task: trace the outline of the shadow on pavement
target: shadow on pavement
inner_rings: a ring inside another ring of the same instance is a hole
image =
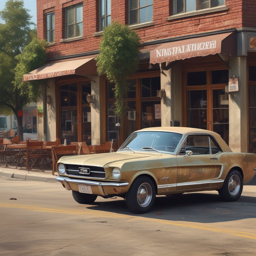
[[[157,197],[154,205],[150,212],[142,215],[138,215],[130,213],[126,205],[125,200],[118,198],[116,200],[97,203],[97,200],[94,206],[90,206],[89,209],[93,210],[111,212],[134,216],[139,216],[151,218],[174,221],[185,221],[201,223],[209,223],[224,222],[252,218],[256,218],[256,197],[242,196],[237,202],[225,202],[221,201],[217,191],[216,194],[198,193],[189,193],[178,197],[174,196],[167,197],[165,196]]]

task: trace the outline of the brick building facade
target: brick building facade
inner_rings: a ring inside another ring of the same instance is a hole
[[[89,144],[99,144],[113,139],[121,144],[133,130],[151,126],[165,126],[176,125],[197,127],[216,131],[226,140],[234,151],[255,152],[254,145],[256,141],[256,104],[254,99],[256,95],[256,3],[252,0],[85,0],[37,0],[38,38],[49,40],[47,65],[25,76],[25,80],[36,79],[47,79],[48,87],[44,98],[38,101],[39,106],[44,104],[44,118],[38,118],[38,137],[53,141],[57,136],[63,141],[85,141]],[[108,82],[106,77],[97,75],[94,58],[99,52],[99,46],[102,34],[102,27],[116,20],[136,31],[141,39],[139,71],[135,72],[130,82],[131,89],[127,96],[129,110],[124,119],[125,125],[121,127],[117,126],[119,119],[114,113],[112,106],[114,102],[112,89],[113,85]],[[228,83],[238,81],[239,89],[234,92],[227,92]],[[93,95],[96,102],[89,104],[87,95]],[[157,47],[162,48],[161,55]],[[44,121],[48,124],[43,126]]]

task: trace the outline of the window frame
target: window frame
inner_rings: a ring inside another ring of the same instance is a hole
[[[83,3],[78,3],[80,4],[73,5],[69,7],[65,8],[65,37],[66,39],[79,37],[83,36],[83,31],[84,23],[83,25],[84,21],[83,18],[84,18],[82,14],[82,21],[81,22],[77,22],[76,19],[77,15],[76,14],[76,9],[79,7],[82,7],[82,12],[83,14]],[[74,23],[69,25],[68,24],[68,11],[70,10],[73,9],[75,10],[74,13]],[[76,25],[82,23],[82,34],[78,36],[76,34]],[[70,26],[74,26],[74,36],[68,36],[68,27]]]
[[[186,9],[186,0],[183,0],[183,12],[178,13],[177,10],[178,4],[176,3],[180,0],[172,0],[172,7],[173,5],[172,15],[176,15],[188,13],[201,11],[204,10],[208,10],[213,8],[217,8],[221,6],[225,6],[226,2],[226,0],[224,0],[224,4],[212,7],[211,5],[213,0],[209,0],[209,7],[207,8],[201,9],[197,9],[190,11],[187,12]],[[194,0],[197,7],[196,1],[197,1],[199,0]],[[176,9],[175,11],[175,7],[176,5]]]
[[[182,152],[182,151],[183,150],[185,145],[185,151],[186,153],[187,141],[188,137],[191,136],[207,136],[208,138],[209,150],[209,154],[198,154],[201,155],[215,155],[219,153],[222,153],[223,151],[219,144],[213,136],[209,134],[204,134],[198,133],[200,134],[189,134],[185,136],[182,139],[179,147],[177,151],[177,155],[183,155],[187,154]],[[219,152],[214,154],[212,153],[211,140],[213,141],[219,150]]]
[[[55,12],[53,11],[54,12],[49,12],[45,14],[46,20],[46,41],[49,43],[54,43],[55,41]],[[51,16],[50,21],[50,28],[48,31],[48,21],[47,17],[50,16]],[[48,41],[47,34],[49,30],[50,32],[50,41]],[[52,18],[54,15],[54,30],[53,27]],[[52,37],[53,36],[52,31],[54,34],[54,41]]]
[[[105,24],[107,24],[107,18],[110,17],[112,19],[112,4],[112,0],[110,0],[110,5],[111,5],[110,9],[110,13],[108,16],[107,11],[107,4],[108,0],[103,0],[105,3],[105,15],[102,16],[101,14],[102,12],[101,13],[102,7],[102,0],[100,0],[99,5],[99,31],[103,31],[103,28],[107,26],[108,25],[102,26],[101,20],[102,22],[103,17],[105,21]],[[112,22],[112,21],[111,19],[110,25]]]
[[[147,5],[140,7],[136,7],[138,8],[131,9],[131,0],[129,0],[128,17],[129,26],[130,24],[131,26],[134,25],[141,24],[149,22],[152,22],[153,20],[153,12],[154,0],[152,0],[152,4]],[[140,9],[145,8],[149,8],[147,7],[152,6],[152,17],[151,21],[141,22],[139,22],[140,17],[139,12]],[[136,10],[138,11],[137,22],[132,24],[131,23],[131,11],[135,11]],[[138,1],[140,0],[136,0]]]

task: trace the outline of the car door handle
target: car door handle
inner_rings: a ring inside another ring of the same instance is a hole
[[[214,158],[216,157],[212,158],[209,158],[214,161],[218,161],[218,158]]]

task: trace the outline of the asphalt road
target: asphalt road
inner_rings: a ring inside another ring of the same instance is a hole
[[[63,256],[68,255],[165,255],[256,255],[256,181],[244,187],[243,195],[239,201],[231,203],[221,202],[216,192],[186,194],[180,197],[158,197],[152,212],[142,215],[135,215],[130,213],[126,207],[125,201],[121,198],[107,199],[97,198],[95,205],[79,205],[73,200],[70,192],[63,189],[61,185],[41,182],[25,181],[4,178],[0,178],[0,255],[59,255]]]

